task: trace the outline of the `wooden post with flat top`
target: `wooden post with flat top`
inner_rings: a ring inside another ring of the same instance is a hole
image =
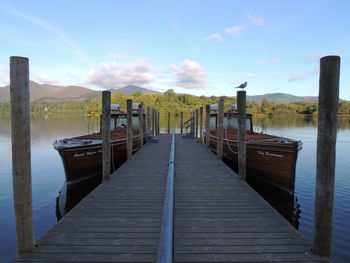
[[[199,127],[198,122],[198,118],[199,120],[198,115],[198,110],[199,109],[195,110],[195,137],[198,138],[198,125]]]
[[[180,123],[181,121],[180,127],[180,131],[182,135],[183,133],[183,112],[181,112],[180,115]]]
[[[239,178],[243,180],[246,180],[246,91],[238,91],[237,94],[238,126],[238,170]]]
[[[152,132],[152,136],[155,136],[155,118],[156,120],[155,115],[155,109],[152,109],[152,130],[151,128]]]
[[[205,127],[206,131],[206,139],[205,137],[206,142],[206,146],[209,147],[210,143],[210,106],[208,103],[206,106],[206,129]]]
[[[147,135],[150,135],[150,111],[151,113],[150,107],[147,107],[146,113],[145,124],[145,131]]]
[[[17,248],[20,255],[26,252],[30,252],[34,246],[34,237],[33,220],[32,197],[31,168],[31,147],[30,114],[30,97],[29,74],[29,62],[28,58],[22,57],[10,57],[10,83],[11,117],[12,160],[13,192],[14,206],[16,222]]]
[[[160,113],[161,112],[157,111],[157,136],[160,132]]]
[[[217,122],[217,158],[222,160],[223,158],[223,129],[224,111],[224,101],[222,97],[219,101],[218,105]]]
[[[130,99],[128,99],[127,102],[127,158],[128,160],[132,158],[133,139],[133,130],[132,115],[132,111],[133,101]]]
[[[170,133],[170,129],[171,115],[169,111],[168,113],[168,130],[167,128],[168,135]]]
[[[110,114],[111,106],[111,91],[102,91],[102,123],[101,127],[102,139],[102,175],[103,181],[110,179],[110,170],[111,162],[110,164],[111,148],[110,144],[111,132],[110,126],[111,118],[111,112]]]
[[[314,236],[313,253],[323,256],[330,256],[331,245],[333,214],[335,171],[336,149],[337,123],[337,111],[339,99],[340,56],[327,56],[320,59],[320,65],[319,91],[318,104],[318,125],[317,148],[316,194],[315,201],[315,217]]]
[[[203,129],[203,107],[200,107],[199,114],[199,137],[201,142],[202,142],[203,136],[202,137]]]
[[[141,102],[139,105],[139,129],[140,143],[140,147],[142,147],[144,143],[144,127],[143,110],[143,105]]]

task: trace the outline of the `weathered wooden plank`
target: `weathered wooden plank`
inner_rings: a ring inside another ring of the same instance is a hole
[[[328,261],[311,254],[311,247],[301,235],[297,233],[293,227],[244,182],[237,177],[231,170],[220,161],[204,146],[200,144],[184,142],[179,139],[177,147],[176,174],[175,241],[175,262],[261,262],[282,261],[309,262]]]
[[[168,156],[170,141],[169,136],[162,136],[157,144],[147,144],[126,163],[112,175],[109,181],[99,186],[93,191],[38,241],[36,247],[32,253],[26,253],[17,262],[151,262],[155,262],[158,245],[166,179]],[[152,163],[152,167],[145,165],[145,163]]]

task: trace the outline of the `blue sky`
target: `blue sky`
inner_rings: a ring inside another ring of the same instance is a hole
[[[350,36],[349,1],[286,1],[213,1],[140,1],[91,1],[85,0],[63,1],[0,1],[0,86],[8,84],[8,65],[10,56],[24,56],[30,59],[31,79],[40,83],[63,85],[77,85],[97,89],[116,88],[131,84],[163,91],[171,88],[176,91],[198,95],[219,95],[234,96],[236,91],[232,88],[248,80],[247,94],[251,95],[280,92],[306,96],[318,96],[319,58],[325,55],[340,55],[342,60],[341,68],[340,97],[350,100]]]

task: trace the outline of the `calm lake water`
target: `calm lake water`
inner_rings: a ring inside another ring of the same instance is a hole
[[[64,170],[59,155],[53,148],[52,143],[57,139],[85,134],[93,130],[97,130],[99,126],[98,122],[82,116],[66,115],[64,116],[32,116],[31,126],[32,140],[32,175],[35,234],[36,239],[43,235],[73,203],[73,204],[86,193],[77,193],[73,194],[64,192]],[[256,130],[303,141],[303,148],[299,153],[297,165],[295,195],[291,197],[276,198],[260,193],[271,203],[311,242],[313,238],[313,226],[316,164],[316,152],[317,124],[312,120],[280,118],[282,119],[263,119],[255,120]],[[350,179],[349,175],[350,167],[349,157],[350,153],[350,119],[339,120],[337,144],[334,226],[333,231],[332,258],[334,262],[350,262]],[[16,258],[16,240],[12,193],[10,117],[0,115],[0,262],[10,262]],[[65,206],[64,199],[68,199],[73,202]],[[160,131],[165,131],[166,123],[164,119],[161,123],[164,128]]]

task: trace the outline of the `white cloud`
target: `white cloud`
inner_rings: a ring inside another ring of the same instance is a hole
[[[5,84],[5,85],[9,84],[10,81],[9,76],[9,67],[4,65],[0,64],[0,84]]]
[[[272,63],[277,64],[281,62],[280,59],[274,59],[273,58]]]
[[[117,53],[111,53],[107,54],[107,56],[117,59],[120,59],[124,57],[124,55]]]
[[[288,81],[293,81],[305,79],[307,76],[306,74],[294,72],[289,72],[289,77]]]
[[[280,73],[278,72],[274,72],[272,75],[272,77],[277,78],[281,77],[280,76]]]
[[[215,34],[212,34],[203,40],[205,41],[214,40],[223,41],[223,39],[222,35],[218,33],[213,33]]]
[[[225,30],[226,34],[234,36],[239,36],[242,32],[246,30],[248,28],[244,25],[238,25],[236,26],[235,26],[228,28]]]
[[[248,15],[248,19],[250,20],[251,24],[255,25],[256,26],[261,26],[265,25],[265,23],[264,18],[260,17],[261,16],[256,16],[249,14]]]
[[[88,60],[84,59],[79,59],[78,63],[79,61],[79,64],[84,65],[88,65],[90,62]]]
[[[238,79],[233,79],[235,80],[231,80],[230,83],[233,84],[238,84],[242,82],[242,81]]]
[[[38,18],[24,13],[18,10],[2,5],[0,7],[4,10],[11,14],[29,22],[44,29],[59,39],[60,45],[64,46],[64,49],[74,55],[79,56],[80,56],[82,52],[78,49],[78,47],[74,44],[72,40],[67,37],[66,34],[46,21],[43,20]]]
[[[206,74],[205,72],[200,65],[200,64],[195,61],[187,59],[185,60],[184,60],[181,66],[171,65],[170,64],[170,68],[173,72],[173,76],[175,80],[174,85],[180,87],[187,89],[196,89],[205,88],[205,78]]]
[[[316,53],[312,54],[311,53],[308,57],[307,55],[306,61],[309,62],[317,62],[319,61],[321,57],[326,56],[326,54],[322,53]]]
[[[119,88],[123,87],[127,85],[141,85],[148,84],[155,79],[153,73],[154,69],[146,60],[140,59],[130,63],[119,63],[115,62],[107,63],[103,63],[97,68],[91,69],[88,73],[87,79],[87,83],[93,85],[103,88]]]
[[[49,78],[45,76],[35,76],[35,81],[42,84],[48,84],[53,85],[57,84],[55,85],[59,84],[59,81]]]
[[[246,72],[245,77],[251,79],[255,79],[260,78],[260,75],[259,75],[252,73],[247,73]]]
[[[256,61],[256,64],[261,64],[259,65],[268,64],[266,63],[268,62],[264,61],[259,60],[261,61]]]

